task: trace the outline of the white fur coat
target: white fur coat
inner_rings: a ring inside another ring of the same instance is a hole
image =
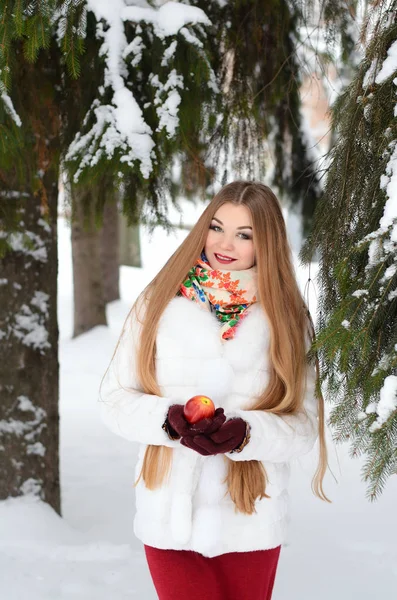
[[[160,488],[150,492],[141,478],[136,488],[136,513],[134,521],[134,534],[144,543],[158,548],[194,550],[210,558],[228,552],[247,551],[273,548],[285,542],[288,522],[288,497],[289,461],[311,450],[318,436],[317,403],[314,394],[315,370],[309,366],[304,406],[305,413],[280,417],[269,413],[245,410],[252,404],[252,399],[265,388],[267,380],[267,352],[269,341],[268,323],[259,303],[252,305],[249,314],[239,325],[234,339],[222,342],[215,314],[201,310],[199,305],[182,297],[176,297],[169,303],[160,320],[157,341],[157,377],[162,396],[144,394],[135,375],[134,352],[140,326],[136,321],[130,321],[122,336],[120,345],[102,386],[100,407],[104,422],[115,433],[141,445],[134,480],[138,477],[147,445],[164,445],[174,448],[170,479]],[[251,439],[241,452],[212,456],[203,456],[175,441],[170,440],[162,428],[169,407],[175,403],[183,404],[191,397],[200,394],[211,397],[216,407],[224,407],[226,417],[240,416],[251,424]],[[256,501],[256,513],[248,515],[237,512],[224,483],[227,467],[224,456],[233,461],[261,460],[266,469],[269,480],[266,491],[271,497]]]

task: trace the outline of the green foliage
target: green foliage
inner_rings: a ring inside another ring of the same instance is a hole
[[[113,88],[105,85],[104,70],[106,66],[96,33],[96,25],[89,24],[93,14],[89,13],[86,41],[88,55],[84,62],[86,78],[83,73],[77,93],[73,90],[65,106],[65,114],[68,125],[64,137],[65,149],[71,145],[79,150],[68,153],[65,163],[70,179],[82,185],[88,185],[107,170],[113,171],[118,185],[122,189],[123,211],[130,223],[144,222],[151,226],[161,224],[168,229],[167,208],[170,198],[177,207],[177,190],[173,188],[171,170],[173,157],[178,156],[182,160],[198,156],[208,137],[208,124],[213,122],[212,114],[216,113],[216,96],[209,80],[213,77],[206,50],[206,34],[193,24],[189,26],[190,35],[197,40],[194,44],[181,33],[166,38],[158,37],[152,25],[126,22],[124,30],[128,44],[139,38],[141,50],[138,58],[132,51],[124,57],[126,69],[123,75],[124,84],[137,103],[150,132],[153,148],[151,154],[152,165],[149,176],[142,173],[140,161],[126,158],[131,150],[119,132],[114,132],[113,113],[114,109]],[[168,82],[176,77],[181,80],[181,85],[176,88],[180,98],[176,130],[170,130],[161,120],[160,108],[166,104],[169,91]],[[114,135],[120,135],[120,143],[114,144]],[[196,182],[195,195],[200,188],[201,182]],[[175,51],[168,51],[172,43]],[[101,24],[106,30],[107,24]]]
[[[83,42],[85,23],[85,2],[81,0],[14,1],[0,0],[0,94],[0,193],[0,223],[2,228],[10,232],[17,228],[18,218],[18,208],[23,202],[23,198],[31,193],[35,194],[44,212],[46,208],[46,192],[43,178],[46,172],[54,167],[53,161],[59,161],[58,142],[53,143],[53,136],[59,135],[60,92],[65,79],[61,74],[62,65],[66,64],[71,77],[76,77],[79,71],[79,56],[84,51]],[[58,37],[61,45],[67,37],[68,52],[62,53],[54,40]],[[36,77],[32,73],[32,68],[37,70]],[[4,255],[5,247],[3,242],[1,251]],[[58,164],[55,169],[58,173]]]
[[[193,3],[205,10],[213,25],[210,37],[212,62],[222,91],[222,107],[207,149],[207,163],[219,164],[222,158],[225,165],[222,177],[223,184],[230,179],[229,157],[232,161],[233,174],[253,179],[264,179],[268,168],[271,164],[272,174],[269,180],[284,200],[296,203],[301,202],[305,222],[311,218],[320,191],[317,176],[302,133],[299,91],[301,80],[301,67],[298,62],[296,48],[300,41],[298,26],[304,21],[299,3],[285,0],[272,0],[264,3],[260,0],[234,0],[222,3],[197,0]]]
[[[300,258],[307,264],[319,253],[319,269],[318,282],[321,292],[318,305],[317,339],[314,347],[318,351],[322,368],[322,379],[333,407],[329,418],[337,441],[350,441],[352,456],[366,455],[366,463],[361,474],[368,485],[367,495],[372,501],[380,494],[388,477],[396,472],[397,424],[397,411],[392,412],[383,423],[377,410],[386,378],[397,374],[397,246],[393,234],[396,222],[380,227],[387,198],[384,180],[391,177],[390,161],[397,144],[397,121],[395,115],[395,73],[384,80],[375,81],[390,48],[397,38],[397,24],[386,16],[380,17],[355,78],[333,106],[332,121],[336,142],[332,150],[325,189],[314,216],[313,229],[302,250]],[[394,15],[397,6],[394,1]]]
[[[37,59],[38,53],[40,49],[48,49],[50,41],[49,18],[50,14],[49,5],[44,12],[39,12],[30,16],[30,18],[25,21],[25,30],[23,34],[25,37],[24,49],[25,57],[29,62],[33,62]]]
[[[149,221],[167,225],[166,206],[170,198],[176,205],[179,194],[208,196],[213,191],[210,187],[221,159],[226,165],[233,156],[233,173],[255,178],[264,176],[270,148],[274,165],[272,182],[280,193],[295,202],[302,201],[304,218],[310,218],[319,193],[318,181],[302,135],[299,96],[300,72],[295,48],[299,42],[298,25],[302,18],[299,2],[273,0],[264,4],[258,0],[235,0],[226,3],[194,1],[190,3],[203,9],[213,23],[211,29],[200,24],[186,26],[198,43],[193,43],[180,32],[174,37],[159,38],[151,24],[124,23],[124,32],[129,43],[140,35],[143,53],[137,62],[133,54],[126,57],[125,85],[133,94],[151,131],[153,167],[149,177],[141,175],[139,160],[125,160],[123,143],[111,151],[103,140],[110,125],[107,121],[97,136],[86,135],[98,124],[97,109],[113,105],[111,89],[105,87],[105,65],[97,31],[105,32],[109,24],[96,22],[93,13],[87,13],[86,0],[13,1],[0,0],[0,7],[5,11],[1,31],[6,42],[0,60],[1,80],[11,94],[11,73],[15,71],[17,42],[22,43],[25,57],[30,61],[36,60],[41,50],[48,52],[50,40],[56,41],[59,49],[59,86],[62,97],[58,113],[62,119],[61,140],[63,158],[77,134],[82,144],[79,153],[65,164],[72,179],[78,173],[82,185],[88,185],[110,171],[114,173],[110,187],[122,184],[125,212],[133,223],[141,216]],[[172,134],[160,122],[158,107],[163,105],[168,95],[164,87],[173,69],[184,81],[179,91],[180,99],[177,130]],[[182,163],[181,177],[174,181],[171,170],[175,157]],[[166,50],[174,40],[177,48],[164,60]],[[222,176],[223,183],[231,177],[227,165]],[[215,93],[215,78],[222,93]],[[6,140],[13,139],[10,132]]]
[[[66,12],[66,18],[59,19],[59,34],[62,40],[61,47],[63,53],[65,57],[69,76],[73,79],[77,79],[80,75],[81,71],[80,58],[83,54],[85,50],[84,39],[86,35],[87,18],[86,9],[86,4],[85,0],[69,0],[64,3],[63,11]]]
[[[11,76],[16,59],[15,55],[16,43],[22,39],[24,55],[27,61],[32,62],[36,61],[40,50],[48,50],[51,38],[54,33],[54,20],[60,16],[63,41],[63,47],[69,72],[77,78],[79,70],[79,57],[83,51],[83,39],[85,7],[85,0],[48,0],[44,1],[36,0],[0,0],[0,87],[10,93],[12,83]]]
[[[334,43],[337,38],[340,39],[340,43],[342,52],[342,59],[347,61],[353,50],[354,42],[351,36],[350,30],[350,23],[349,14],[356,16],[357,6],[357,0],[349,0],[348,4],[345,0],[323,0],[321,3],[321,11],[323,16],[328,43]]]

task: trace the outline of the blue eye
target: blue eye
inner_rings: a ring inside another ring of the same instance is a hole
[[[251,240],[252,238],[248,235],[242,232],[237,235],[241,236],[241,239],[246,240]],[[217,232],[219,231],[217,230],[222,231],[221,227],[217,225],[212,225],[211,223],[210,228],[210,229],[215,231]]]

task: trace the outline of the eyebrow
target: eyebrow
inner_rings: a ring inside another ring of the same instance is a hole
[[[248,228],[252,230],[252,227],[250,226],[240,226],[242,227],[237,227],[237,230],[244,229]],[[218,218],[214,217],[213,216],[213,220],[215,220],[216,221],[222,225],[223,225],[222,220],[221,222]]]

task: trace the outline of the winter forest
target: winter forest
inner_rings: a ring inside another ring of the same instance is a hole
[[[98,390],[132,303],[187,236],[211,198],[226,183],[242,178],[270,185],[282,204],[299,285],[315,324],[315,340],[310,351],[318,357],[325,408],[328,466],[324,488],[331,502],[321,502],[310,490],[319,448],[291,464],[291,523],[288,543],[282,549],[273,597],[277,600],[392,600],[397,586],[397,202],[397,0],[89,0],[0,0],[0,597],[5,600],[154,600],[156,596],[140,541],[133,536],[135,445],[110,433],[99,419]]]

